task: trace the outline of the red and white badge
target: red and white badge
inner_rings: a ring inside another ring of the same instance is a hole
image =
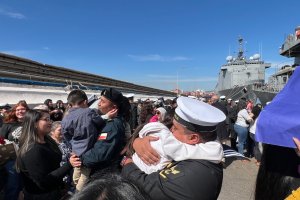
[[[98,136],[98,140],[106,140],[107,136],[107,133],[102,133]]]

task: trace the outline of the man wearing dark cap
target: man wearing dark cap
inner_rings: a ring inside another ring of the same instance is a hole
[[[151,174],[145,174],[134,164],[129,157],[123,162],[124,166],[122,172],[123,175],[139,183],[150,196],[154,200],[167,199],[186,200],[212,200],[217,199],[221,189],[223,174],[223,169],[221,163],[217,164],[204,159],[189,159],[176,162],[174,161],[162,170]],[[176,139],[184,143],[193,145],[217,140],[216,126],[219,122],[224,121],[226,117],[223,112],[216,108],[207,104],[191,98],[185,97],[179,97],[177,100],[178,107],[176,108],[173,122],[172,133]],[[136,139],[133,145],[136,152],[145,163],[153,164],[158,159],[156,154],[150,146],[148,142],[155,139],[148,136],[148,138]]]
[[[112,119],[108,119],[103,129],[98,135],[97,141],[93,147],[82,155],[81,158],[83,165],[92,168],[92,174],[95,174],[95,176],[103,175],[109,172],[115,172],[120,170],[119,164],[122,158],[121,159],[120,153],[124,147],[126,142],[125,133],[125,126],[123,117],[123,113],[130,109],[130,104],[125,107],[124,99],[125,97],[118,91],[112,88],[102,90],[100,100],[98,104],[99,109],[102,114],[107,114],[113,110],[117,110],[117,116]]]

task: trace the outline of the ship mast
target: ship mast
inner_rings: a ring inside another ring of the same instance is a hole
[[[244,60],[244,52],[243,43],[243,39],[240,35],[238,40],[239,44],[239,50],[237,59],[240,60]]]

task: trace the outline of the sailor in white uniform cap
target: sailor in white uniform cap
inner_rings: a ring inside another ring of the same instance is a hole
[[[223,168],[221,163],[214,163],[204,159],[198,159],[188,158],[185,160],[171,163],[163,169],[148,175],[142,171],[128,158],[124,163],[122,174],[127,177],[139,183],[150,196],[153,200],[164,199],[189,199],[193,200],[204,199],[217,199],[221,189],[223,174]],[[206,103],[186,97],[179,97],[177,100],[178,107],[176,108],[171,132],[175,138],[183,143],[194,145],[215,141],[217,137],[216,130],[216,125],[225,120],[226,117],[224,113],[218,109]],[[134,141],[134,149],[144,162],[152,164],[156,163],[160,159],[154,160],[152,151],[148,152],[144,150],[150,148],[149,137],[139,138]]]
[[[134,163],[143,171],[148,174],[155,172],[164,168],[172,161],[180,161],[190,159],[202,159],[207,160],[214,163],[220,163],[222,160],[224,155],[222,145],[217,141],[211,141],[204,143],[200,143],[193,145],[187,144],[180,141],[176,139],[167,127],[163,124],[159,122],[153,122],[145,125],[139,133],[139,137],[142,138],[149,135],[161,138],[156,141],[151,142],[151,146],[158,152],[161,157],[159,163],[150,166],[145,163],[140,159],[135,152],[132,157]]]
[[[132,98],[136,95],[133,93],[129,93],[125,95],[124,96],[128,98]]]
[[[177,101],[178,107],[175,109],[175,113],[174,118],[177,122],[186,127],[188,130],[199,133],[207,133],[216,131],[216,125],[226,119],[226,117],[224,113],[218,109],[206,103],[193,99],[185,97],[181,97],[177,99]]]
[[[220,95],[220,100],[225,100],[226,96],[222,95],[221,97]]]

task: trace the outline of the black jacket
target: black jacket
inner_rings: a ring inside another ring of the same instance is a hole
[[[226,120],[223,120],[225,121],[219,123],[217,126],[217,133],[218,139],[222,141],[222,140],[227,139],[228,139],[229,135],[229,132],[227,130]],[[216,102],[211,105],[217,108],[223,112],[226,116],[227,119],[228,111],[225,105],[224,106],[224,102]]]
[[[122,175],[131,179],[141,185],[143,188],[150,196],[154,200],[159,200],[163,199],[166,200],[170,199],[181,200],[213,200],[217,199],[221,189],[223,177],[223,169],[221,164],[216,164],[203,160],[184,160],[186,161],[175,162],[171,163],[163,170],[150,174],[146,174],[142,171],[133,163],[123,166]]]
[[[32,148],[22,156],[21,161],[22,161],[21,174],[24,185],[26,192],[32,195],[43,194],[55,191],[60,189],[63,183],[63,178],[72,168],[71,164],[68,162],[64,164],[64,165],[60,167],[60,163],[62,159],[62,155],[58,148],[55,151],[49,142],[42,144],[38,143],[34,144]]]
[[[119,116],[113,119],[108,120],[104,128],[99,132],[97,141],[91,149],[90,149],[81,156],[81,160],[84,165],[90,168],[93,168],[99,170],[111,166],[116,160],[120,161],[121,157],[120,153],[124,147],[126,142],[124,122],[122,117]]]

